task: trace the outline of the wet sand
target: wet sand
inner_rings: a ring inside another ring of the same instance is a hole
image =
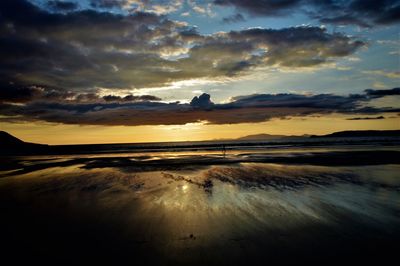
[[[396,252],[400,238],[400,165],[389,160],[382,163],[383,158],[390,158],[396,150],[364,151],[363,155],[349,151],[327,151],[279,154],[239,152],[222,157],[217,154],[187,154],[118,156],[20,157],[3,158],[10,163],[0,171],[0,197],[3,259],[10,259],[17,263],[28,263],[81,265],[85,264],[170,265],[267,265],[308,263],[313,264],[336,264],[345,262],[382,264],[397,256]],[[379,163],[369,164],[365,159],[374,160]]]

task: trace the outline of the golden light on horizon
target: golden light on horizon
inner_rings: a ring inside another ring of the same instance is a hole
[[[377,1],[239,0],[0,0],[0,199],[2,238],[4,245],[2,259],[18,265],[90,264],[189,265],[280,265],[355,262],[362,264],[397,260],[398,241],[400,237],[400,131],[400,0]]]
[[[183,125],[132,126],[92,126],[70,125],[38,122],[30,123],[2,123],[0,129],[8,132],[25,141],[46,144],[80,144],[113,143],[158,142],[191,141],[196,141],[226,139],[233,139],[249,135],[260,134],[283,135],[294,135],[313,134],[318,135],[331,133],[336,131],[355,130],[367,130],[372,129],[391,130],[400,129],[400,117],[396,116],[388,116],[384,119],[370,120],[345,120],[353,116],[349,116],[334,114],[331,115],[303,117],[293,117],[289,119],[273,119],[269,121],[260,123],[226,124],[222,125],[206,124],[205,122],[197,123],[190,123]]]

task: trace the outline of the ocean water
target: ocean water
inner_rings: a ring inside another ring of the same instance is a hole
[[[309,147],[290,147],[247,149],[228,149],[225,155],[219,150],[174,151],[169,150],[157,151],[78,154],[59,155],[3,157],[3,165],[0,172],[0,196],[2,239],[4,245],[2,257],[18,262],[77,265],[86,264],[216,265],[315,264],[336,264],[344,261],[358,263],[384,263],[395,257],[400,235],[400,166],[392,156],[398,155],[400,148],[394,145],[319,146]]]

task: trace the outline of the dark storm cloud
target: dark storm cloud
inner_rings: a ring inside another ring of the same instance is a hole
[[[400,95],[400,88],[392,88],[394,89],[379,90],[369,89],[365,90],[365,92],[368,96],[377,97],[387,96]]]
[[[204,93],[198,97],[196,95],[192,100],[191,99],[190,106],[194,107],[205,108],[209,108],[213,106],[214,104],[210,99],[210,95],[205,93]]]
[[[177,81],[200,78],[213,79],[247,74],[250,69],[267,66],[296,68],[317,66],[351,54],[365,44],[361,41],[340,33],[330,33],[325,29],[317,27],[295,27],[276,30],[270,29],[251,29],[203,35],[199,34],[196,29],[180,22],[170,20],[154,13],[134,12],[127,15],[91,10],[81,10],[65,13],[50,13],[24,0],[0,0],[0,49],[0,82],[6,84],[11,82],[25,86],[38,85],[69,90],[91,90],[95,88],[103,88],[118,89],[156,87],[165,86]]]
[[[311,11],[310,15],[318,19],[322,22],[330,23],[340,25],[349,25],[354,24],[363,27],[370,27],[376,25],[383,25],[396,23],[400,22],[400,0],[385,0],[381,1],[369,0],[335,1],[326,0],[328,1],[312,1],[315,6],[315,10]]]
[[[107,102],[127,102],[146,101],[161,101],[161,98],[151,95],[145,95],[135,96],[131,94],[121,97],[122,96],[108,95],[101,97]]]
[[[124,97],[109,95],[101,98],[91,95],[80,95],[89,97],[91,101],[80,101],[75,99],[79,96],[70,95],[71,100],[57,101],[51,101],[43,97],[22,105],[17,105],[4,102],[0,105],[1,121],[13,122],[28,121],[42,121],[68,124],[91,125],[125,125],[129,126],[144,125],[171,125],[191,123],[201,121],[211,124],[226,124],[251,123],[267,121],[273,118],[284,118],[296,116],[302,116],[334,113],[368,115],[374,114],[400,112],[400,110],[388,107],[379,107],[366,106],[371,100],[387,96],[385,94],[372,96],[367,93],[354,95],[343,96],[328,94],[307,95],[295,94],[261,94],[235,97],[229,103],[221,104],[214,104],[208,94],[203,94],[199,97],[194,97],[190,104],[154,102],[159,99],[152,96],[136,96],[128,95]]]
[[[48,7],[54,10],[61,11],[70,11],[78,8],[78,4],[74,2],[62,1],[58,1],[54,0],[52,1],[48,1],[47,3]]]
[[[268,52],[262,57],[267,65],[278,65],[292,67],[302,67],[313,66],[333,60],[334,58],[347,56],[355,52],[359,48],[366,44],[361,41],[352,39],[342,34],[338,33],[329,34],[324,28],[314,27],[292,27],[278,30],[257,28],[245,30],[238,32],[229,32],[229,38],[236,41],[253,43],[258,49],[263,48],[268,49]]]
[[[132,86],[138,87],[163,85],[179,73],[171,73],[171,62],[159,56],[163,53],[173,53],[182,49],[182,42],[188,43],[191,37],[186,35],[179,36],[180,32],[190,30],[188,27],[153,14],[138,12],[127,16],[117,15],[105,12],[87,11],[72,12],[65,14],[50,14],[38,8],[27,2],[19,0],[11,1],[0,1],[0,19],[2,23],[0,43],[2,49],[0,53],[2,58],[0,78],[5,82],[14,81],[28,84],[39,83],[51,86],[59,86],[71,88],[82,88],[98,86],[103,87],[120,87],[124,88]],[[19,77],[15,78],[15,73],[22,73]]]
[[[258,94],[256,95],[234,97],[231,105],[243,107],[278,107],[301,108],[331,109],[334,110],[352,110],[357,108],[360,101],[366,101],[366,95],[358,95],[341,96],[329,94],[308,95],[294,94],[277,94],[273,95],[269,94]]]
[[[356,117],[345,119],[348,120],[381,120],[386,118],[383,116],[377,116],[375,117]]]
[[[400,0],[385,0],[381,1],[371,0],[352,0],[348,1],[318,0],[260,0],[256,1],[238,0],[214,0],[215,5],[229,6],[233,6],[240,10],[247,12],[253,15],[264,16],[287,16],[302,12],[307,14],[314,18],[319,20],[324,23],[343,25],[357,25],[363,27],[370,27],[374,25],[398,23],[400,20]]]
[[[234,23],[241,22],[245,21],[245,19],[243,15],[239,13],[236,13],[236,14],[223,18],[222,21],[224,23]]]
[[[283,15],[284,12],[289,10],[299,5],[303,1],[299,0],[261,0],[257,1],[237,0],[216,0],[213,2],[217,5],[221,5],[224,6],[231,5],[243,10],[247,11],[253,14],[260,15],[276,16]]]
[[[353,12],[354,15],[362,16],[363,15],[372,17],[376,23],[383,24],[388,24],[398,22],[400,21],[400,0],[382,0],[378,1],[372,0],[353,0],[349,5],[349,12]]]
[[[0,103],[4,102],[21,103],[32,101],[35,98],[42,93],[41,89],[36,87],[32,87],[10,84],[0,84]]]
[[[129,1],[123,0],[90,0],[90,4],[92,7],[101,8],[110,8],[121,7],[125,6],[128,2]]]
[[[389,108],[383,109],[359,106],[369,100],[385,96],[371,90],[361,95],[338,96],[321,94],[308,96],[295,94],[253,95],[234,98],[232,102],[225,104],[214,104],[207,93],[193,99],[190,104],[164,103],[157,97],[150,95],[121,94],[119,89],[144,88],[170,85],[172,82],[200,78],[214,79],[244,75],[250,70],[262,67],[287,68],[315,67],[352,54],[365,44],[361,41],[340,33],[329,33],[326,29],[318,27],[293,27],[274,30],[258,28],[202,35],[195,28],[153,13],[133,12],[127,15],[89,10],[55,13],[45,11],[27,1],[19,0],[0,0],[0,76],[0,113],[2,121],[43,121],[70,124],[93,125],[139,125],[182,124],[200,121],[216,124],[260,122],[273,118],[331,112],[371,114],[382,112],[394,112]],[[109,95],[100,94],[103,88],[108,89]]]
[[[44,102],[57,102],[69,104],[72,103],[93,103],[116,102],[129,102],[152,101],[160,101],[161,99],[155,96],[149,95],[135,95],[129,94],[122,97],[122,96],[113,95],[99,96],[98,91],[88,92],[79,92],[69,91],[58,88],[54,88],[42,86],[24,86],[12,84],[0,84],[0,103],[21,103]]]

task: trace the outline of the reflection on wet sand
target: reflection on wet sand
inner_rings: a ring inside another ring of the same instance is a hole
[[[263,264],[266,260],[272,263],[289,263],[299,261],[318,262],[350,255],[356,258],[366,251],[389,252],[399,238],[400,212],[400,180],[398,176],[400,165],[389,165],[342,167],[256,163],[243,163],[176,168],[169,170],[140,171],[129,166],[105,167],[88,167],[90,161],[81,164],[47,167],[7,176],[0,179],[1,206],[4,213],[2,228],[9,228],[5,234],[10,254],[16,250],[24,250],[27,258],[51,263],[52,259],[62,257],[64,262],[127,261],[160,264],[245,264],[250,262]],[[370,259],[367,253],[363,258]]]
[[[69,155],[33,156],[16,156],[2,157],[3,164],[0,165],[0,178],[15,175],[23,174],[48,168],[61,167],[67,167],[81,164],[83,168],[91,169],[115,167],[125,171],[136,172],[153,171],[192,170],[196,170],[213,165],[229,165],[243,163],[264,163],[287,164],[304,164],[334,166],[342,166],[396,164],[400,164],[400,149],[398,146],[388,147],[361,147],[346,148],[333,146],[330,149],[327,147],[306,148],[302,147],[278,150],[260,150],[256,151],[238,150],[228,152],[223,154],[215,152],[207,153],[207,151],[171,152],[140,153],[128,154],[124,153],[108,154]]]

